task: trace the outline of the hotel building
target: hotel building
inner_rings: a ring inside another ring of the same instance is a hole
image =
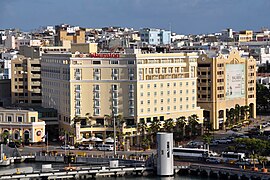
[[[212,123],[214,129],[219,129],[223,127],[227,119],[227,113],[231,108],[235,108],[235,105],[244,106],[249,106],[251,110],[250,117],[256,117],[256,60],[251,57],[242,57],[240,52],[235,49],[229,51],[224,49],[221,53],[210,52],[207,54],[202,54],[198,59],[198,105],[204,109],[204,117]]]
[[[99,54],[95,53],[85,54],[43,54],[41,61],[42,93],[42,106],[49,107],[57,109],[59,114],[60,131],[65,132],[69,132],[70,137],[74,137],[74,142],[78,141],[83,138],[88,138],[92,136],[101,136],[105,138],[113,133],[112,122],[106,118],[106,115],[116,116],[120,114],[125,120],[123,134],[128,135],[131,144],[138,133],[136,128],[139,122],[144,120],[149,125],[154,119],[158,119],[162,122],[167,119],[171,118],[175,119],[182,116],[188,117],[193,114],[197,114],[201,123],[203,119],[203,110],[197,106],[197,61],[198,55],[195,53],[171,53],[141,54],[139,51],[125,54]],[[72,122],[75,117],[80,117],[80,124]]]

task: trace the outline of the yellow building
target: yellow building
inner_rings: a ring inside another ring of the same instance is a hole
[[[11,61],[11,70],[13,73],[11,80],[11,94],[12,104],[16,104],[20,106],[41,106],[41,101],[42,97],[41,91],[40,60],[38,59],[34,59],[26,58],[23,56],[18,56],[18,58]]]
[[[67,31],[67,27],[58,26],[56,27],[55,44],[57,46],[69,46],[70,48],[71,43],[85,43],[85,29],[80,28],[80,29],[75,30],[75,32],[70,33]]]
[[[152,54],[131,53],[121,54],[104,54],[94,53],[90,54],[43,54],[41,60],[42,72],[41,70],[43,94],[42,105],[45,107],[49,107],[57,109],[59,114],[60,127],[60,131],[68,131],[70,135],[75,137],[75,141],[93,136],[101,136],[105,138],[113,133],[112,120],[105,115],[116,116],[120,114],[124,120],[124,128],[121,132],[130,136],[134,137],[138,135],[137,128],[138,123],[143,120],[150,124],[154,119],[158,119],[162,122],[167,119],[171,118],[175,119],[182,116],[188,117],[193,114],[197,114],[202,122],[203,118],[203,111],[197,105],[197,87],[196,83],[197,79],[197,61],[198,55],[195,53],[168,53],[164,54],[160,53]],[[81,124],[74,124],[73,119],[80,116]]]
[[[236,35],[236,40],[239,42],[248,42],[253,40],[253,31],[249,30],[243,30],[245,31],[240,31],[239,34]]]
[[[217,129],[222,128],[228,118],[228,112],[231,108],[235,108],[236,105],[243,106],[249,106],[251,110],[250,117],[256,117],[256,60],[251,57],[242,57],[237,50],[233,49],[233,50],[221,53],[215,53],[203,54],[199,57],[198,62],[198,105],[204,109],[204,117],[212,123],[214,128]]]
[[[10,109],[0,108],[0,132],[2,140],[3,142],[5,137],[6,138],[10,141],[17,141],[34,143],[38,142],[42,142],[45,140],[41,137],[44,137],[45,133],[45,122],[38,120],[38,113],[39,112],[30,110],[14,109]]]

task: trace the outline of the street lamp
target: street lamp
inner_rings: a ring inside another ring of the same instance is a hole
[[[116,156],[116,127],[115,123],[116,119],[115,121],[115,116],[113,113],[113,124],[114,138],[114,156]]]

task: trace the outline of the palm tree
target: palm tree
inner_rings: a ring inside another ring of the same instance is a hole
[[[165,120],[163,127],[165,131],[170,133],[173,132],[173,128],[175,123],[174,122],[172,118],[168,118],[170,119]]]
[[[147,126],[144,119],[143,121],[141,121],[138,125],[138,130],[140,133],[141,136],[142,134],[143,139],[147,137],[145,137],[146,133]]]
[[[87,123],[85,123],[89,125],[92,126],[92,122],[93,118],[90,113],[86,113],[86,119]]]
[[[241,109],[238,103],[237,105],[236,103],[234,112],[235,116],[235,124],[239,122],[240,121],[241,113]]]
[[[161,124],[159,119],[154,119],[149,128],[148,127],[148,131],[151,135],[151,142],[153,142],[153,143],[157,141],[155,140],[157,132],[160,131]]]
[[[198,123],[199,119],[198,116],[195,114],[194,114],[188,117],[188,126],[190,130],[191,136],[194,135],[198,134],[197,133],[197,126],[200,124]]]
[[[113,119],[112,115],[110,115],[106,114],[105,116],[104,114],[104,121],[106,122],[107,126],[113,126]],[[105,124],[105,123],[104,122],[104,124]]]
[[[232,108],[228,111],[227,112],[227,117],[228,125],[233,125],[234,123],[235,115],[234,110],[235,112],[234,108]]]
[[[268,159],[264,156],[259,156],[258,158],[260,163],[263,165],[263,169],[265,169],[265,163],[269,162],[268,161]]]
[[[183,138],[185,130],[186,122],[186,117],[184,116],[180,116],[182,117],[176,118],[175,130],[174,131],[174,136],[176,139],[180,139]]]

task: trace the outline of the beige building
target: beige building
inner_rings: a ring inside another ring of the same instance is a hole
[[[42,142],[45,140],[41,137],[44,137],[45,133],[45,122],[38,120],[38,112],[36,111],[27,110],[15,109],[10,109],[0,108],[0,132],[2,140],[3,143],[5,137],[7,139],[10,141],[17,141],[34,143],[38,142]]]
[[[74,136],[75,141],[93,136],[100,136],[104,138],[113,134],[112,121],[107,119],[106,115],[116,116],[120,114],[125,120],[123,132],[131,137],[138,135],[137,128],[138,123],[143,120],[149,124],[155,119],[159,119],[163,121],[170,118],[174,119],[183,116],[187,117],[193,114],[197,114],[202,122],[203,118],[203,111],[197,105],[197,61],[198,55],[195,53],[139,54],[129,53],[123,54],[104,54],[94,53],[90,54],[43,54],[41,61],[41,70],[43,93],[42,106],[49,107],[57,109],[59,114],[60,128],[60,132],[68,131],[71,137]],[[73,125],[73,119],[77,116],[81,118],[81,124]],[[130,138],[131,145],[134,138]],[[91,120],[89,123],[87,116]]]
[[[230,109],[235,107],[238,103],[239,106],[250,106],[251,112],[251,117],[256,117],[256,60],[251,57],[242,57],[237,50],[234,49],[225,53],[215,53],[203,54],[199,57],[198,62],[198,105],[204,109],[204,117],[212,122],[214,128],[217,129],[221,128],[225,123],[227,119],[227,114]]]
[[[67,30],[67,27],[58,26],[56,27],[55,44],[57,46],[69,46],[70,48],[71,43],[85,43],[85,29],[80,28],[78,29],[77,29],[73,32],[72,33]]]
[[[236,40],[239,42],[248,42],[253,40],[253,31],[251,30],[243,30],[245,31],[240,31],[239,34],[236,35]]]
[[[38,59],[34,59],[26,58],[23,56],[17,56],[19,57],[11,61],[11,70],[13,73],[11,80],[11,94],[12,104],[16,104],[20,106],[41,106],[41,101],[42,97],[41,90],[40,60]]]

